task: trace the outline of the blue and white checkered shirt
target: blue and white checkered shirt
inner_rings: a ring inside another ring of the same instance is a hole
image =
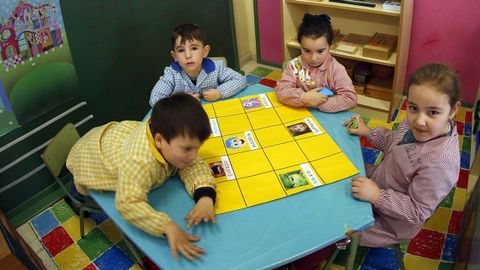
[[[152,108],[156,102],[177,92],[182,92],[191,91],[197,93],[201,93],[209,89],[218,89],[222,96],[222,98],[227,98],[239,92],[246,87],[247,82],[245,76],[227,67],[222,60],[213,60],[205,58],[202,63],[202,69],[196,80],[196,85],[194,85],[188,75],[180,66],[178,62],[174,62],[169,66],[164,69],[164,74],[160,78],[152,90],[149,102]]]

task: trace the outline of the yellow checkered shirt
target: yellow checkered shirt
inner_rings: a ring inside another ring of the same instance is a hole
[[[163,184],[168,177],[178,172],[189,194],[193,196],[195,189],[202,187],[210,187],[215,188],[215,182],[207,164],[199,157],[187,168],[180,170],[167,163],[156,148],[147,122],[124,121],[122,122],[114,122],[92,129],[74,145],[67,159],[67,167],[73,175],[75,185],[80,193],[87,195],[89,189],[100,190],[116,191],[115,202],[118,210],[124,219],[141,229],[155,236],[163,236],[165,227],[171,220],[167,214],[157,211],[149,205],[147,196],[149,191]]]

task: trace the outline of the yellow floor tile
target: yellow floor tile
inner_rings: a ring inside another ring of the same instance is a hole
[[[82,269],[87,266],[90,262],[90,260],[84,252],[80,248],[80,247],[74,244],[69,247],[54,257],[55,262],[56,262],[60,269],[70,270],[71,269]]]
[[[122,240],[122,236],[119,232],[111,219],[108,219],[100,224],[99,227],[106,235],[110,241],[115,244],[121,241]]]
[[[142,270],[142,269],[138,264],[134,264],[129,270]]]
[[[459,211],[463,211],[465,205],[466,197],[466,189],[461,188],[457,188],[455,192],[454,199],[452,207],[453,210]]]
[[[407,269],[413,269],[432,270],[438,270],[439,263],[440,261],[417,256],[413,255],[407,253],[404,258],[404,262],[406,270]]]
[[[281,71],[277,71],[275,70],[273,71],[265,77],[266,79],[275,80],[275,81],[280,79],[282,75],[282,72]]]
[[[78,241],[81,237],[80,232],[80,220],[79,216],[75,215],[72,216],[72,217],[62,224],[62,225],[74,241]],[[84,231],[85,235],[86,235],[95,228],[95,225],[90,218],[86,218],[84,224]]]
[[[432,230],[439,232],[447,232],[448,230],[449,222],[452,210],[447,208],[439,207],[435,210],[435,212],[434,213],[426,223],[423,228],[429,229]]]
[[[458,111],[455,117],[455,121],[462,122],[466,121],[465,120],[466,111],[465,108],[461,107]]]

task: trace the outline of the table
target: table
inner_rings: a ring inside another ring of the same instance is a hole
[[[201,239],[197,244],[207,251],[203,256],[193,261],[189,261],[182,257],[178,260],[173,260],[167,241],[161,238],[154,237],[138,229],[123,219],[115,208],[114,192],[91,191],[92,197],[130,240],[156,264],[163,269],[266,269],[277,267],[305,256],[344,238],[348,230],[361,230],[373,225],[374,219],[370,203],[353,199],[350,189],[350,178],[264,204],[217,216],[217,224],[204,224],[186,230]],[[162,186],[150,192],[148,198],[153,207],[168,214],[180,227],[187,228],[183,217],[193,208],[194,202],[188,195],[178,177],[173,177]],[[352,112],[324,113],[315,109],[311,112],[352,162],[360,171],[360,175],[365,175],[363,160],[358,137],[347,134],[342,123],[351,117]],[[273,90],[258,84],[248,87],[233,98],[257,94]]]

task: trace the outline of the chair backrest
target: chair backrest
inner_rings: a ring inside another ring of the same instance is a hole
[[[48,144],[46,148],[41,156],[48,169],[49,169],[53,176],[58,177],[62,169],[66,162],[69,153],[74,144],[79,140],[80,136],[73,124],[69,123],[64,126],[52,139]]]
[[[208,57],[209,59],[214,60],[223,60],[223,61],[226,67],[227,65],[228,67],[227,61],[228,60],[224,57]]]

